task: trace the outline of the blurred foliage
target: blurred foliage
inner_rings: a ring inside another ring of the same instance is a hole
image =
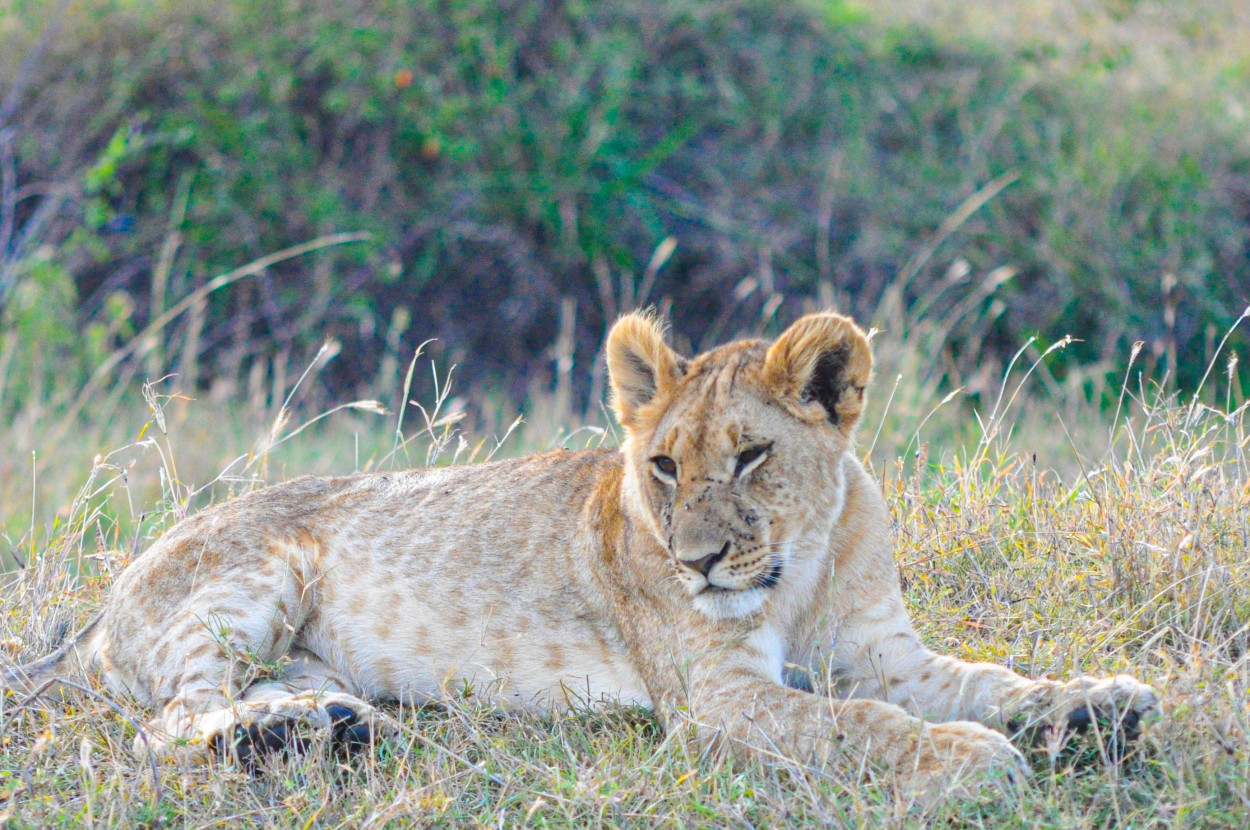
[[[10,400],[41,394],[49,374],[80,381],[109,351],[214,276],[274,251],[333,231],[369,230],[375,243],[328,249],[280,264],[218,293],[156,334],[170,368],[206,382],[238,383],[256,368],[303,360],[328,336],[344,345],[325,381],[347,395],[434,335],[475,380],[518,396],[553,372],[561,306],[577,309],[572,353],[583,367],[594,361],[606,323],[626,307],[654,302],[672,310],[680,345],[695,347],[787,320],[807,303],[833,304],[898,333],[923,316],[947,327],[933,364],[964,380],[1004,361],[1031,334],[1044,346],[1068,334],[1081,338],[1059,360],[1124,359],[1133,340],[1147,341],[1147,361],[1193,387],[1219,339],[1250,300],[1250,147],[1244,117],[1227,103],[1250,92],[1250,61],[1230,64],[1205,95],[1183,87],[1127,88],[1114,70],[1132,51],[1103,49],[1078,62],[1040,46],[951,36],[918,24],[882,20],[846,0],[681,0],[669,2],[257,2],[87,0],[69,6],[42,62],[22,68],[55,3],[12,2],[0,30],[0,90],[22,89],[7,129],[14,189],[0,283],[0,394]],[[678,244],[670,260],[647,263],[670,236]]]

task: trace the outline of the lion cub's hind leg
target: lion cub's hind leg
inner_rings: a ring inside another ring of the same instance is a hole
[[[239,704],[208,715],[204,725],[209,730],[202,738],[220,760],[234,760],[252,770],[265,755],[308,751],[313,735],[327,736],[337,751],[353,751],[366,749],[385,737],[394,736],[399,728],[394,720],[352,693],[348,683],[328,665],[311,652],[297,648],[290,651],[290,660],[277,675],[248,686]]]
[[[319,730],[343,744],[366,742],[381,719],[324,660],[297,645],[297,635],[314,609],[307,573],[298,549],[271,551],[232,538],[216,537],[208,545],[201,532],[167,540],[122,575],[104,618],[106,633],[99,655],[110,688],[131,693],[158,711],[135,743],[136,751],[197,763],[225,755],[250,763],[261,751],[301,742]],[[183,584],[189,576],[195,577],[188,591]]]
[[[316,655],[296,647],[289,653],[289,661],[272,676],[249,685],[236,701],[223,700],[221,705],[178,720],[173,726],[177,744],[198,749],[191,754],[212,756],[254,771],[268,755],[308,752],[316,736],[327,738],[336,750],[349,752],[373,746],[378,740],[398,734],[398,724],[352,692],[347,682]]]

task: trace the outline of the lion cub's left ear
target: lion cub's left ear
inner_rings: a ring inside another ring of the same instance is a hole
[[[861,416],[864,404],[864,391],[870,378],[872,363],[871,350],[866,335],[850,318],[831,313],[805,315],[787,329],[770,348],[765,359],[764,378],[773,393],[801,417],[813,415],[813,402],[823,408],[823,416],[846,435],[850,435]]]

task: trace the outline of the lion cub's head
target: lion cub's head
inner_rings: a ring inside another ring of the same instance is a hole
[[[701,612],[716,619],[749,615],[787,587],[809,582],[844,502],[842,459],[861,414],[872,361],[867,337],[850,319],[833,313],[804,316],[772,343],[755,340],[734,342],[687,361],[665,345],[662,326],[648,315],[630,314],[618,321],[609,335],[607,354],[615,411],[625,431],[626,498],[671,556],[678,579]]]

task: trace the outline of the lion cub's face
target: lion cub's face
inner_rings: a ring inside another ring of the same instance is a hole
[[[687,361],[665,346],[662,331],[652,318],[629,314],[617,323],[609,337],[608,358],[617,415],[626,431],[627,498],[671,556],[677,579],[699,610],[713,618],[739,617],[761,609],[771,593],[800,577],[822,552],[842,503],[841,459],[860,414],[872,362],[867,339],[848,318],[826,313],[802,318],[774,343],[741,340]]]

